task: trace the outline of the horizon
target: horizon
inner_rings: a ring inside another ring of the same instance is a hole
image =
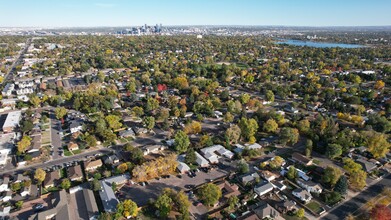
[[[38,0],[34,1],[21,0],[13,1],[0,1],[0,7],[6,9],[0,15],[0,27],[9,28],[13,27],[18,28],[32,27],[37,28],[75,28],[98,27],[127,27],[140,26],[146,24],[153,25],[161,23],[165,26],[262,26],[305,27],[356,27],[391,26],[391,15],[388,11],[391,6],[391,2],[386,0],[360,1],[348,0],[340,2],[336,0],[330,0],[326,2],[314,2],[310,0],[299,0],[294,2],[287,0],[270,1],[252,0],[241,1],[229,0],[218,0],[212,1],[202,0],[185,2],[178,0],[161,1],[157,0],[136,1],[108,0],[89,0],[79,1],[75,0],[61,1]]]

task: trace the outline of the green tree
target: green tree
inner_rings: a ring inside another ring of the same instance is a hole
[[[63,119],[64,117],[67,113],[67,109],[63,107],[58,107],[56,108],[55,108],[54,112],[57,119]]]
[[[187,151],[185,159],[185,163],[190,164],[195,164],[196,162],[196,156],[195,152],[193,148],[189,148]]]
[[[155,208],[159,211],[159,217],[163,218],[167,217],[170,212],[172,208],[172,204],[173,202],[171,198],[167,195],[165,194],[161,194],[157,199],[154,204]]]
[[[16,209],[18,209],[18,210],[22,208],[23,204],[23,201],[17,201],[15,204]]]
[[[43,182],[46,176],[46,172],[43,169],[39,168],[37,169],[36,170],[34,175],[34,179],[37,180],[37,181],[39,184]]]
[[[186,152],[190,144],[190,141],[188,136],[185,132],[181,131],[179,131],[175,134],[174,141],[175,139],[174,146],[176,151],[180,153],[182,153]]]
[[[273,91],[269,90],[267,90],[265,96],[266,101],[274,102],[274,98],[275,99]]]
[[[225,133],[226,138],[228,139],[231,144],[233,143],[237,143],[239,139],[241,134],[241,130],[239,126],[235,125],[233,125],[227,129]]]
[[[31,144],[31,140],[32,140],[30,137],[25,135],[26,136],[23,136],[21,140],[17,143],[17,149],[18,153],[22,154],[23,153],[26,151]]]
[[[234,118],[234,115],[232,113],[228,112],[224,115],[223,120],[224,122],[229,123],[233,122]]]
[[[144,123],[145,127],[149,130],[153,129],[155,125],[155,118],[152,116],[148,116],[144,118]]]
[[[298,122],[298,126],[297,126],[299,130],[302,134],[307,134],[310,128],[310,124],[309,120],[305,119],[302,120]]]
[[[122,123],[120,122],[121,118],[119,116],[115,115],[109,115],[105,117],[105,119],[110,128],[114,130],[118,129],[122,127]]]
[[[149,98],[148,98],[146,103],[145,110],[148,112],[155,110],[159,107],[159,101],[156,99],[151,97]]]
[[[274,170],[278,170],[280,169],[282,165],[285,161],[282,157],[278,156],[275,156],[269,163],[270,168]]]
[[[306,146],[305,153],[307,157],[310,157],[312,153],[313,145],[313,143],[311,139],[307,139],[306,141],[306,145],[304,146]]]
[[[228,199],[229,208],[230,210],[234,210],[235,207],[237,207],[240,201],[238,197],[234,195],[232,197],[231,195]]]
[[[128,169],[128,167],[126,163],[121,163],[123,164],[118,165],[117,169],[119,173],[125,173]]]
[[[351,187],[358,190],[362,190],[366,185],[367,173],[365,171],[361,170],[357,170],[356,172],[350,174],[349,180]]]
[[[331,159],[333,159],[340,156],[342,153],[342,146],[338,144],[328,144],[326,150],[326,156]]]
[[[41,99],[37,96],[36,95],[32,95],[29,100],[29,101],[35,108],[39,107],[41,103]]]
[[[221,189],[216,185],[212,183],[207,183],[207,184],[203,186],[198,190],[198,194],[199,198],[203,201],[205,205],[209,205],[209,206],[213,205],[218,202],[222,195]]]
[[[390,144],[387,140],[386,136],[384,134],[372,131],[366,131],[368,132],[364,132],[365,141],[368,147],[368,151],[376,158],[380,158],[385,156],[390,150]]]
[[[346,177],[347,176],[341,175],[337,182],[336,183],[334,189],[335,192],[339,192],[340,194],[345,195],[347,193],[348,185],[348,181]]]
[[[88,147],[95,147],[97,144],[97,140],[95,136],[93,135],[88,135],[85,139],[85,141]]]
[[[281,129],[280,134],[280,138],[281,143],[286,144],[290,143],[289,144],[293,145],[297,143],[299,139],[299,133],[297,129],[288,127],[285,127]]]
[[[144,111],[142,107],[140,106],[136,106],[134,107],[133,107],[131,111],[132,111],[132,115],[138,117],[140,117],[144,115]]]
[[[249,172],[249,166],[244,160],[240,160],[237,165],[237,169],[238,173],[243,174],[244,174]]]
[[[269,132],[273,132],[273,133],[277,131],[278,127],[278,126],[277,122],[273,119],[268,119],[270,120],[267,120],[263,126],[264,131]]]
[[[290,166],[287,173],[287,177],[288,179],[293,180],[297,178],[298,177],[298,173],[294,166]]]
[[[254,136],[258,130],[258,124],[256,120],[254,119],[248,119],[243,117],[239,122],[239,128],[240,126],[242,136],[248,141],[252,140],[255,138]]]
[[[71,187],[71,183],[69,179],[63,179],[61,183],[61,188],[64,189],[69,189]]]
[[[302,208],[301,208],[296,212],[296,216],[299,218],[303,218],[305,215],[305,210]]]
[[[343,168],[350,174],[355,172],[359,170],[362,170],[362,166],[359,164],[355,162],[351,159],[349,158],[347,158],[343,160],[344,166]]]
[[[324,174],[322,176],[322,181],[327,184],[329,184],[332,188],[335,185],[340,178],[342,174],[342,171],[338,168],[334,166],[326,166],[328,167],[324,170]]]
[[[119,217],[123,217],[127,218],[132,217],[136,217],[138,214],[138,208],[137,204],[133,201],[129,199],[127,199],[117,204],[117,209],[116,216]]]
[[[97,191],[101,190],[101,186],[98,179],[94,178],[90,183],[91,188],[93,191]]]
[[[25,120],[21,122],[21,124],[20,128],[23,133],[24,134],[25,134],[31,131],[34,127],[34,125],[32,121],[30,120]]]

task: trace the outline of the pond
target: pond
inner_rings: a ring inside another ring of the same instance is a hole
[[[323,42],[306,41],[298,40],[291,40],[293,39],[285,40],[281,39],[275,43],[280,44],[285,44],[297,46],[304,46],[320,48],[332,48],[336,47],[345,48],[360,48],[365,47],[364,45],[354,44],[335,43]]]

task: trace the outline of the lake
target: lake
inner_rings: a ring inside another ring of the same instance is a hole
[[[365,47],[364,45],[354,44],[335,43],[321,42],[307,41],[297,40],[293,40],[289,39],[291,40],[281,40],[275,43],[280,44],[285,44],[297,46],[304,46],[320,48],[331,48],[335,47],[346,48],[360,48]]]

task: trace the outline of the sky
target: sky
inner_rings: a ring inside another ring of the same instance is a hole
[[[0,27],[86,27],[109,26],[137,26],[145,24],[152,25],[159,23],[166,25],[273,25],[296,26],[391,26],[391,0],[0,0]]]

